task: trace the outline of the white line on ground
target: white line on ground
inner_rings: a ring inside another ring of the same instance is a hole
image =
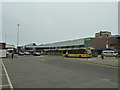
[[[0,87],[2,87],[11,86],[8,84],[4,85],[0,85]]]
[[[46,57],[44,56],[39,56],[42,57]]]
[[[46,57],[44,56],[35,56],[38,57]]]
[[[10,79],[6,69],[5,66],[1,60],[2,65],[6,75],[8,82],[10,86],[11,90],[13,90],[13,86]]]

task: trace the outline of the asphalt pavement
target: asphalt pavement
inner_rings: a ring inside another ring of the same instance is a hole
[[[103,66],[90,64],[81,62],[72,62],[74,61],[70,59],[72,58],[67,58],[60,56],[48,56],[44,55],[46,56],[15,56],[14,59],[8,58],[2,60],[6,68],[13,86],[15,88],[118,88],[118,68],[107,67]]]
[[[104,59],[101,58],[101,56],[97,56],[99,57],[87,58],[66,58],[66,59],[80,62],[88,63],[100,65],[109,66],[118,68],[119,66],[119,64],[118,64],[120,60],[120,58],[112,57],[104,57]]]

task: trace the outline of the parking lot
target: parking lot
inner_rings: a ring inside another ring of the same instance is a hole
[[[26,55],[22,56],[16,56],[12,59],[10,58],[6,58],[2,60],[2,61],[5,66],[11,82],[13,87],[16,88],[117,88],[118,86],[118,68],[115,68],[97,65],[97,64],[95,65],[82,62],[72,62],[76,60],[76,59],[61,57],[63,56],[51,56],[45,55],[37,56]],[[81,60],[84,60],[86,58],[81,58]],[[3,76],[3,78],[3,83],[5,80]]]

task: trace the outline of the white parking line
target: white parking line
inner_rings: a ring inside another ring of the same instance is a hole
[[[12,90],[13,90],[13,86],[10,79],[6,69],[5,66],[1,60],[1,63],[5,72],[9,85],[11,89]]]
[[[4,85],[0,85],[0,87],[2,87],[11,86],[8,84]]]
[[[46,57],[44,56],[39,56],[42,57]]]
[[[46,57],[44,56],[35,56],[38,57]]]

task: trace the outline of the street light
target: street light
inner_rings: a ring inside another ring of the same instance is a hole
[[[7,35],[5,33],[5,44],[7,40]]]
[[[19,28],[20,24],[17,24],[18,28],[17,26],[17,50],[18,52],[18,48],[19,40]]]

